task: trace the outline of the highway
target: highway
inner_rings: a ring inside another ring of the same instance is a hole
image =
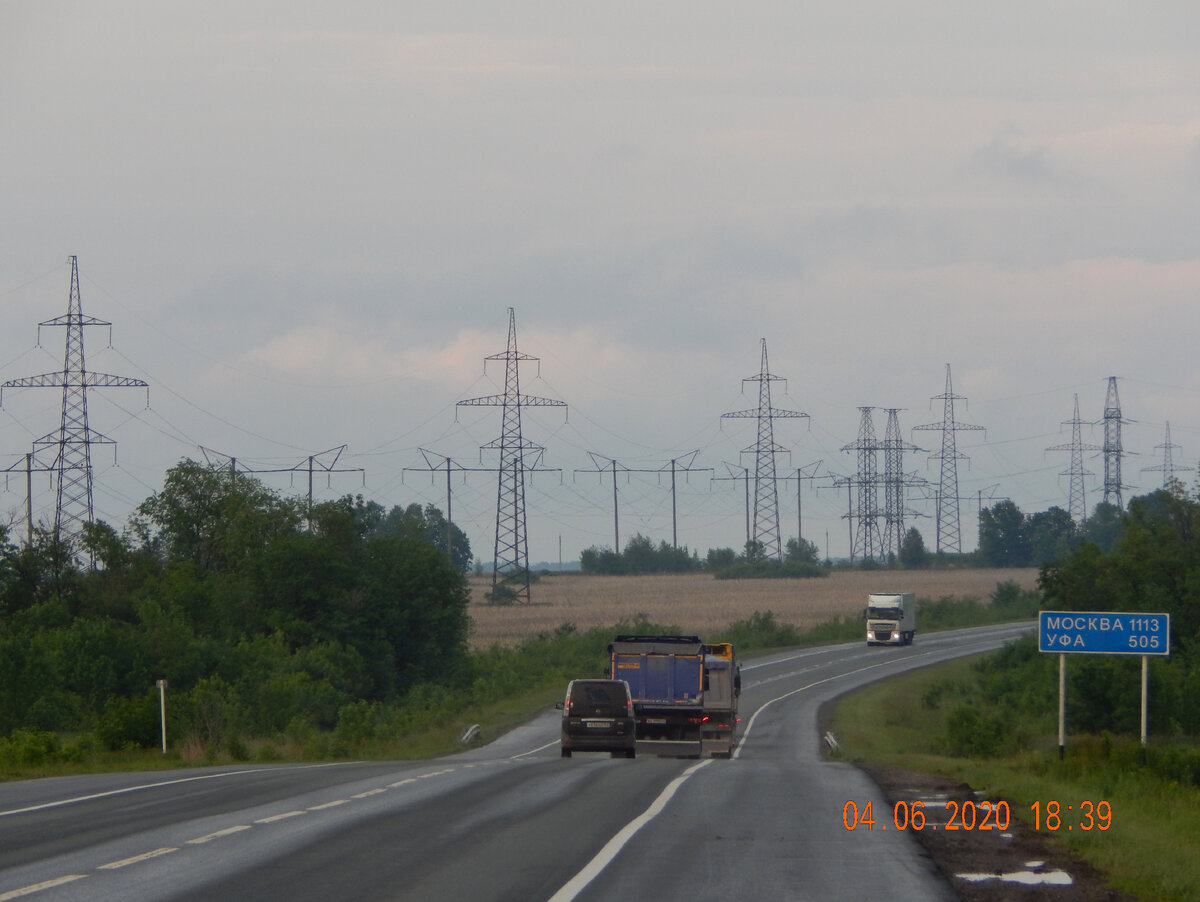
[[[822,760],[816,715],[822,702],[890,674],[992,649],[1034,627],[1023,624],[919,635],[911,648],[870,648],[858,643],[770,654],[743,663],[741,740],[732,760],[623,759],[584,753],[562,760],[558,750],[558,712],[551,710],[485,747],[430,761],[243,766],[0,783],[0,900],[119,900],[555,900],[840,900],[850,897],[946,901],[957,898],[908,832],[845,830],[841,818],[846,801],[888,807],[874,784],[853,766]]]

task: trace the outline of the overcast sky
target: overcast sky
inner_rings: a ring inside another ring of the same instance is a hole
[[[940,433],[911,429],[941,420],[947,364],[952,370],[958,420],[987,430],[957,433],[965,551],[976,545],[975,507],[1007,497],[1027,512],[1068,506],[1068,442],[1075,394],[1084,420],[1101,421],[1108,376],[1120,376],[1126,499],[1161,485],[1166,425],[1178,474],[1192,484],[1200,455],[1200,8],[1195,2],[804,2],[515,3],[0,1],[0,381],[61,369],[64,331],[36,325],[66,312],[70,255],[77,255],[84,313],[114,324],[86,331],[89,370],[146,379],[146,393],[132,388],[89,392],[90,426],[118,443],[94,450],[96,516],[118,526],[180,458],[225,454],[251,469],[305,467],[309,455],[346,444],[337,466],[366,472],[317,476],[321,499],[359,492],[386,505],[445,501],[445,480],[416,471],[428,464],[419,449],[488,468],[497,459],[478,448],[500,435],[500,410],[456,408],[456,401],[502,391],[508,308],[515,308],[520,352],[541,358],[521,368],[522,391],[568,403],[562,410],[526,411],[525,439],[546,446],[542,465],[557,470],[530,478],[528,516],[531,561],[574,559],[581,548],[614,542],[612,481],[591,471],[611,458],[637,472],[691,459],[695,472],[678,479],[678,540],[701,553],[746,538],[742,488],[725,464],[754,465],[755,422],[720,416],[756,405],[761,340],[766,338],[776,407],[809,415],[775,422],[779,473],[852,474],[861,407],[898,408],[903,437],[933,452]],[[31,441],[58,428],[60,393],[47,388],[5,392],[0,413],[0,466],[22,466]],[[622,543],[635,532],[671,541],[669,477],[630,471],[618,479],[618,522]],[[491,560],[496,505],[495,475],[462,472],[452,479],[453,508],[478,557]],[[803,534],[836,557],[849,552],[846,496],[823,478],[802,483]],[[932,504],[914,489],[912,519],[932,548],[937,538]],[[782,535],[798,529],[796,482],[779,484]],[[19,520],[24,474],[0,483],[0,513]],[[1103,460],[1087,452],[1089,508],[1102,498]],[[936,483],[941,469],[926,453],[905,456],[905,469]],[[48,477],[34,480],[40,518],[53,518]],[[283,491],[307,492],[307,476],[262,476]],[[1083,442],[1100,445],[1101,426],[1084,426]]]

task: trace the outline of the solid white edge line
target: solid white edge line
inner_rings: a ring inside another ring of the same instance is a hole
[[[713,763],[715,759],[709,758],[694,764],[669,783],[651,805],[639,816],[627,824],[611,838],[594,858],[550,898],[549,902],[570,902],[591,883],[616,856],[634,835],[662,811],[681,785],[700,769]]]

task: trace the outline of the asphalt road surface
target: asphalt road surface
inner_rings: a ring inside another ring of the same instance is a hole
[[[48,779],[0,784],[0,901],[207,900],[556,900],[841,900],[846,899],[953,900],[955,895],[907,831],[846,831],[842,818],[846,801],[884,811],[888,803],[869,779],[849,765],[822,760],[816,714],[823,701],[891,674],[994,648],[1032,628],[1025,624],[922,635],[911,648],[870,648],[858,643],[774,654],[743,663],[740,742],[732,760],[613,759],[603,754],[558,755],[558,713],[551,710],[488,746],[433,761],[236,767]]]

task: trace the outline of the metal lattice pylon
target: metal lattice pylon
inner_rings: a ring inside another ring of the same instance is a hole
[[[39,334],[42,327],[61,326],[67,329],[63,371],[9,380],[1,388],[57,387],[62,389],[60,429],[34,441],[34,455],[53,453],[53,461],[45,467],[55,472],[56,494],[54,533],[56,539],[78,536],[84,524],[94,522],[91,448],[92,444],[116,444],[112,440],[91,429],[88,422],[87,390],[98,387],[140,387],[148,389],[148,383],[140,379],[88,372],[85,363],[84,326],[111,326],[111,323],[82,315],[77,258],[70,256],[71,282],[67,315],[39,323]]]
[[[876,453],[884,447],[877,439],[873,421],[873,407],[860,407],[860,427],[856,441],[843,447],[842,451],[857,451],[857,471],[849,480],[852,485],[857,486],[857,503],[852,514],[847,514],[857,525],[857,530],[851,531],[854,538],[851,550],[851,560],[859,553],[864,560],[878,558],[883,551],[878,524],[880,513],[877,502],[877,488],[879,484]]]
[[[956,446],[956,432],[967,430],[984,430],[979,426],[959,423],[955,420],[954,401],[966,399],[953,393],[950,364],[946,364],[945,392],[932,398],[944,402],[943,421],[913,428],[917,430],[939,430],[943,433],[941,450],[932,457],[941,461],[939,488],[937,498],[937,552],[950,551],[961,553],[960,507],[958,489],[957,462],[967,456],[958,452]]]
[[[1155,446],[1155,450],[1163,450],[1163,462],[1159,465],[1142,468],[1141,472],[1159,472],[1163,473],[1162,482],[1162,487],[1167,489],[1175,478],[1176,468],[1173,459],[1173,450],[1180,449],[1179,445],[1172,443],[1171,438],[1170,424],[1168,420],[1165,425],[1165,436],[1164,443]]]
[[[502,426],[500,438],[481,446],[481,450],[499,450],[496,524],[492,589],[494,598],[498,582],[502,582],[514,590],[518,603],[530,603],[530,582],[526,520],[525,475],[527,470],[536,469],[536,458],[544,450],[541,446],[525,441],[522,434],[521,411],[523,407],[566,407],[566,402],[521,394],[519,380],[519,363],[538,361],[538,358],[518,352],[514,308],[508,308],[509,324],[507,348],[505,352],[487,357],[484,361],[505,361],[505,393],[458,401],[458,406],[490,406],[502,408]],[[534,459],[535,467],[528,466],[527,455]]]
[[[1083,451],[1088,450],[1101,450],[1098,446],[1082,443],[1081,428],[1083,423],[1079,415],[1079,402],[1077,393],[1074,397],[1074,411],[1072,420],[1063,422],[1072,426],[1072,439],[1069,444],[1052,446],[1047,451],[1068,450],[1071,456],[1069,469],[1059,474],[1069,476],[1069,493],[1068,512],[1077,525],[1082,525],[1086,521],[1087,511],[1085,489],[1085,476],[1094,475],[1083,467]]]
[[[899,555],[904,537],[905,516],[909,513],[905,504],[905,487],[911,485],[924,485],[924,480],[914,477],[907,477],[903,471],[903,452],[920,450],[917,446],[903,440],[899,424],[899,408],[886,408],[888,417],[883,444],[885,463],[883,482],[884,490],[884,530],[882,547],[885,554]]]
[[[1117,385],[1117,377],[1109,376],[1104,413],[1104,441],[1103,446],[1104,468],[1104,489],[1103,502],[1114,505],[1119,510],[1123,510],[1122,491],[1121,459],[1124,454],[1122,447],[1121,434],[1122,417]]]
[[[762,338],[760,374],[742,380],[744,382],[759,382],[759,399],[757,408],[723,414],[722,418],[756,418],[758,427],[756,443],[742,452],[755,454],[753,529],[753,542],[757,544],[766,559],[780,560],[782,553],[779,523],[775,455],[787,450],[776,444],[773,435],[773,420],[777,418],[807,418],[807,414],[794,411],[776,409],[771,404],[770,383],[787,381],[781,377],[773,376],[769,372],[766,340]]]

